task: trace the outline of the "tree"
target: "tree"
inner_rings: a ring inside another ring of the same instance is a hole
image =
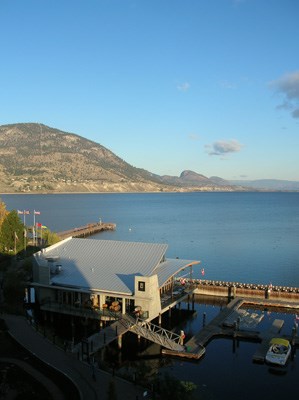
[[[0,199],[0,228],[1,230],[1,226],[4,220],[8,214],[9,213],[6,209],[6,207],[5,203],[1,201],[1,197]]]
[[[154,383],[157,391],[163,400],[187,400],[192,399],[192,392],[197,387],[191,382],[185,382],[181,381],[174,377],[167,374],[166,373],[163,377],[158,377]]]
[[[50,246],[61,241],[61,239],[56,233],[52,232],[48,229],[45,229],[42,234],[42,237],[46,245]]]
[[[24,243],[26,239],[24,236],[25,228],[24,224],[21,221],[16,211],[14,210],[7,214],[2,223],[0,231],[0,251],[7,254],[15,254],[24,249]]]

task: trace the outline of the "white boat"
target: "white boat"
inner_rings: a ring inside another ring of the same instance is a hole
[[[273,338],[270,342],[270,346],[268,351],[267,351],[265,359],[267,363],[283,366],[285,365],[291,352],[291,346],[288,340],[281,338]]]

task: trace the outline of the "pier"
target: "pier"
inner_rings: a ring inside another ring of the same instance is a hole
[[[57,234],[62,240],[67,238],[69,237],[82,238],[87,237],[100,232],[105,231],[112,231],[116,229],[116,224],[112,223],[105,223],[99,222],[97,223],[90,223],[81,227],[77,227],[66,231],[58,232]]]

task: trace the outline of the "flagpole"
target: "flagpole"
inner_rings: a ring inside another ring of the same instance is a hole
[[[26,225],[24,228],[24,246],[25,256],[26,254],[26,249],[27,245],[26,247],[27,236]]]
[[[38,239],[38,227],[36,226],[36,222],[35,215],[40,215],[41,213],[40,211],[36,211],[34,208],[34,245],[37,245]]]
[[[33,232],[33,237],[34,247],[36,245],[35,230],[35,209],[34,211],[34,217]]]

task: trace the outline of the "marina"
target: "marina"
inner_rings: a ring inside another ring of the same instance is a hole
[[[220,337],[230,337],[236,339],[240,338],[244,340],[254,340],[261,343],[253,357],[253,361],[264,362],[265,355],[268,348],[268,343],[273,337],[278,335],[284,323],[283,320],[275,319],[270,329],[266,332],[259,332],[258,325],[261,319],[256,319],[256,313],[245,313],[241,308],[247,305],[267,308],[267,307],[297,309],[298,305],[293,303],[272,301],[263,301],[259,299],[255,299],[235,298],[227,304],[227,306],[208,324],[204,326],[201,330],[185,343],[185,347],[186,351],[182,352],[174,352],[166,349],[162,349],[162,354],[175,356],[183,358],[187,358],[200,359],[205,353],[204,349],[213,338]],[[288,337],[292,342],[294,346],[298,346],[297,330],[292,332]],[[248,325],[251,325],[251,329],[248,329]]]
[[[280,337],[280,332],[284,324],[284,320],[279,319],[275,319],[271,327],[266,331],[260,331],[258,326],[262,319],[260,316],[253,311],[249,312],[244,309],[249,306],[252,308],[272,308],[287,309],[295,312],[298,309],[299,305],[291,302],[272,300],[266,300],[247,298],[241,298],[237,297],[229,302],[212,321],[204,326],[181,347],[176,348],[165,341],[165,335],[169,338],[169,332],[165,329],[160,328],[158,332],[153,329],[150,322],[139,319],[135,320],[128,315],[121,316],[120,314],[111,316],[115,321],[110,325],[89,337],[84,339],[84,342],[77,344],[72,350],[73,353],[77,353],[79,358],[90,358],[90,356],[103,348],[110,343],[116,340],[120,350],[122,346],[122,335],[129,331],[155,342],[161,344],[161,354],[166,356],[177,357],[184,359],[199,360],[204,356],[206,346],[215,338],[223,337],[246,340],[253,340],[260,343],[256,351],[253,356],[253,361],[258,362],[264,362],[265,356],[268,349],[270,340],[274,337]],[[191,299],[194,300],[194,296],[201,297],[190,292],[182,297],[172,301],[171,305],[164,308],[163,312],[171,312],[171,308],[181,307],[181,302],[187,302],[188,306]],[[294,347],[299,346],[299,339],[297,336],[297,329],[293,331],[288,335],[283,335],[282,337],[291,341]],[[171,333],[170,342],[175,342],[174,336],[178,339],[179,335]]]

